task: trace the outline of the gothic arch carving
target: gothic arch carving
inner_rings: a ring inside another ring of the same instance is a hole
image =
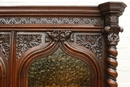
[[[53,42],[49,44],[38,46],[31,49],[26,52],[25,53],[18,61],[17,65],[15,66],[19,66],[17,68],[17,70],[20,70],[15,73],[18,73],[17,77],[19,82],[20,83],[16,85],[20,85],[20,87],[24,87],[22,86],[26,87],[27,84],[24,84],[28,81],[26,81],[27,77],[28,69],[32,63],[33,62],[41,57],[44,57],[49,55],[53,53],[59,48],[61,48],[65,53],[69,55],[77,58],[80,59],[90,65],[88,66],[91,67],[91,72],[94,77],[93,76],[92,80],[94,83],[93,87],[97,86],[98,87],[97,84],[97,83],[101,83],[100,82],[99,78],[100,79],[102,74],[101,74],[102,72],[100,70],[99,62],[98,62],[96,57],[92,52],[85,48],[83,48],[77,45],[75,43],[76,48],[75,48],[69,44],[69,43],[65,41],[66,42],[57,43],[59,42]],[[83,49],[81,50],[80,50],[81,48]]]
[[[116,47],[119,41],[119,32],[122,32],[122,28],[119,25],[119,18],[123,13],[127,5],[122,2],[107,2],[97,5],[99,6],[12,6],[4,6],[0,7],[0,65],[0,78],[1,82],[0,87],[27,87],[27,74],[29,66],[38,60],[42,57],[47,58],[58,52],[63,54],[67,57],[78,59],[82,62],[86,63],[87,67],[91,67],[91,71],[93,71],[94,75],[93,79],[94,85],[91,87],[117,87],[118,85],[116,81],[117,75],[116,67],[118,63],[116,59],[117,53]],[[80,66],[78,63],[74,65]]]

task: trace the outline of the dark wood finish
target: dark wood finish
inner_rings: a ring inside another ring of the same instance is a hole
[[[116,59],[117,53],[116,46],[119,41],[119,32],[123,31],[121,27],[119,27],[118,22],[119,17],[123,12],[126,6],[123,2],[108,2],[95,6],[38,6],[6,6],[0,7],[0,87],[28,87],[28,80],[27,73],[28,75],[28,70],[31,64],[38,59],[52,54],[59,48],[60,48],[67,54],[82,60],[83,61],[88,64],[91,69],[92,80],[91,87],[118,87],[116,80],[117,76],[117,70],[116,72],[117,63]]]
[[[87,17],[85,16],[101,16],[100,14],[100,10],[95,6],[87,6],[89,7],[83,6],[65,6],[67,7],[63,6],[43,6],[45,7],[41,6],[12,6],[4,7],[5,6],[1,7],[0,12],[0,16],[7,16],[11,17],[11,16],[15,17],[13,16],[18,16],[18,17],[20,16],[29,17],[27,16],[31,17],[35,17],[33,16],[38,17],[36,16],[40,17],[38,16],[43,17],[48,17],[52,16],[51,17],[55,16],[56,18],[56,16],[59,17],[59,16],[66,17],[66,16],[71,17],[75,17],[79,16],[79,17],[83,16]]]
[[[8,66],[8,64],[5,58],[0,51],[0,86],[3,87],[7,87],[8,86],[7,81],[8,83],[7,78],[8,76],[6,72],[8,72],[7,68]]]
[[[118,24],[118,17],[123,14],[121,13],[123,12],[125,7],[126,7],[126,5],[122,3],[106,3],[99,5],[99,6],[101,10],[101,14],[102,13],[105,19],[105,25],[104,32],[106,35],[107,40],[106,38],[107,52],[107,56],[106,60],[108,65],[107,66],[107,85],[111,87],[117,87],[118,85],[116,81],[116,79],[118,75],[117,70],[116,72],[116,68],[118,64],[117,60],[116,62],[116,57],[118,53],[116,49],[116,45],[118,44],[119,40],[119,32],[123,32],[123,30]],[[106,6],[108,7],[103,7]]]
[[[17,41],[15,41],[16,39],[16,32],[15,31],[11,31],[11,35],[10,39],[11,37],[10,46],[10,53],[9,64],[8,68],[9,66],[9,81],[10,79],[9,83],[10,85],[14,85],[15,83],[15,77],[13,75],[15,72],[16,62],[16,58],[15,60],[16,56],[14,55],[16,55],[15,51],[16,53],[15,49],[16,51],[15,47],[16,49],[16,43],[13,43]]]

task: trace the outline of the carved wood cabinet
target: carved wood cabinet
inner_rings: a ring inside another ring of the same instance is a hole
[[[6,6],[0,7],[0,87],[118,87],[116,80],[117,76],[116,66],[117,68],[117,62],[116,58],[117,54],[116,46],[119,41],[119,32],[122,32],[123,30],[118,24],[118,18],[123,12],[126,6],[123,2],[107,2],[97,5],[99,6]]]

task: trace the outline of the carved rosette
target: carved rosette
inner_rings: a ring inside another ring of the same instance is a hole
[[[70,37],[71,33],[71,31],[48,31],[47,33],[46,40],[45,38],[46,42],[52,41],[50,40],[57,42],[62,42],[66,40]]]
[[[8,59],[9,57],[9,47],[10,39],[10,35],[8,34],[0,34],[0,49],[3,54],[5,57],[6,58]]]

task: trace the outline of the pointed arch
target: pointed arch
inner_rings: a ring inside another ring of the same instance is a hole
[[[101,75],[99,63],[97,60],[96,56],[89,50],[85,48],[78,46],[75,44],[70,45],[68,42],[63,42],[59,43],[57,42],[53,42],[49,44],[44,44],[33,48],[24,53],[19,60],[17,62],[16,69],[17,67],[16,71],[17,69],[16,73],[16,77],[18,82],[17,86],[20,87],[28,87],[27,84],[27,78],[28,70],[30,66],[32,63],[33,62],[38,59],[42,57],[45,57],[50,55],[56,51],[59,47],[63,50],[62,51],[71,56],[79,59],[83,61],[88,64],[90,69],[91,69],[92,80],[94,84],[92,84],[92,87],[100,87],[100,84],[98,83],[102,83],[100,81]]]
[[[92,87],[100,87],[101,83],[100,81],[102,80],[100,80],[102,76],[103,71],[102,73],[101,71],[101,67],[98,60],[96,56],[93,52],[88,49],[77,45],[78,44],[73,43],[69,44],[68,42],[63,42],[65,43],[61,43],[60,46],[64,52],[71,56],[73,56],[80,59],[90,65],[89,67],[92,67],[89,69],[92,69],[90,70],[94,72],[91,72],[94,78],[93,79],[94,83]],[[96,85],[97,84],[99,85]]]

